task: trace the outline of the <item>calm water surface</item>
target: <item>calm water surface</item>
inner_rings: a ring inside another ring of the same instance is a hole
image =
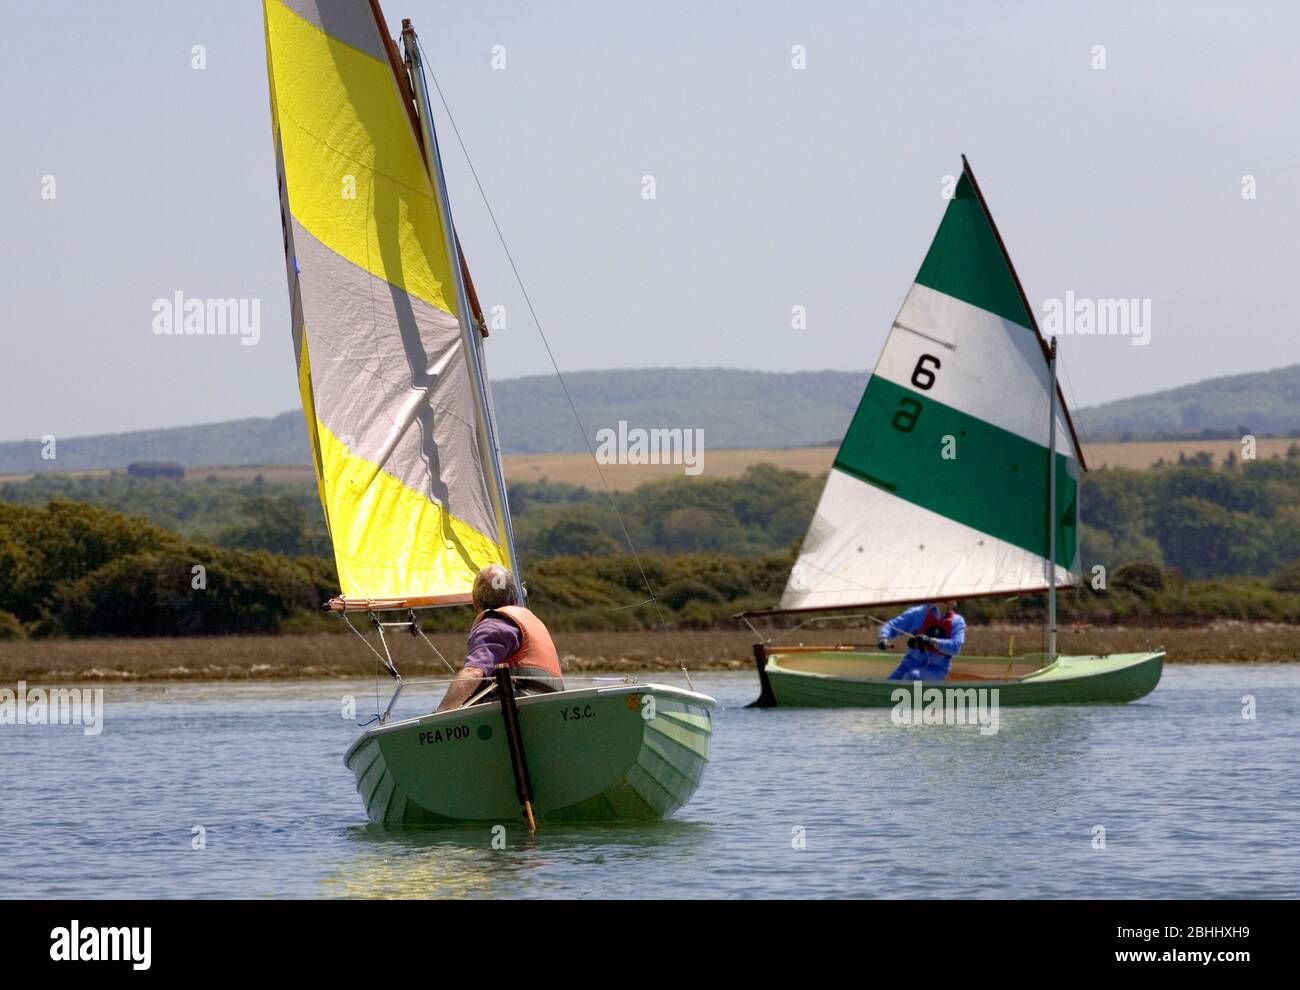
[[[1300,731],[1300,665],[1168,667],[1158,690],[1141,703],[1109,707],[1003,709],[999,733],[983,737],[975,727],[896,727],[885,710],[744,710],[756,692],[753,674],[697,675],[696,686],[718,698],[712,763],[696,798],[671,821],[645,825],[546,828],[535,837],[511,828],[506,850],[492,850],[487,827],[402,832],[369,825],[341,755],[374,705],[374,681],[107,687],[104,732],[89,738],[77,727],[0,726],[6,792],[0,819],[0,882],[8,896],[321,897],[1291,897],[1300,896],[1298,735]],[[359,718],[341,718],[342,697],[356,695]],[[191,849],[194,826],[206,829],[206,848]],[[1245,695],[1255,696],[1256,719],[1241,717]],[[1105,829],[1105,849],[1094,848],[1097,826]],[[405,712],[422,706],[413,688]]]

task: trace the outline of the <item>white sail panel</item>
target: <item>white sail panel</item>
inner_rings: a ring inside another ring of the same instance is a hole
[[[908,389],[921,356],[932,353],[956,373],[936,374],[927,394],[935,401],[962,410],[982,420],[1047,447],[1050,394],[1050,372],[1037,337],[1010,320],[916,282],[909,291],[872,374]],[[1078,457],[1061,402],[1057,402],[1057,452],[1071,458]],[[953,337],[962,337],[965,345],[958,351]],[[936,348],[937,341],[945,341],[946,347]]]
[[[927,601],[947,597],[1009,594],[1046,587],[1045,558],[915,505],[832,468],[814,520],[780,602],[782,609],[828,609],[880,603]],[[1056,567],[1057,585],[1069,585],[1073,579],[1070,568]]]

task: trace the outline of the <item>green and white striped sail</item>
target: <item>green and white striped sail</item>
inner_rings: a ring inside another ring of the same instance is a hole
[[[816,513],[779,605],[785,609],[817,609],[1041,590],[1049,586],[1048,478],[1051,372],[1043,343],[1025,306],[1018,283],[968,170],[964,171],[928,253],[895,322],[834,463]],[[1059,400],[1056,434],[1055,579],[1058,586],[1075,583],[1078,568],[1077,499],[1079,461],[1073,432]]]

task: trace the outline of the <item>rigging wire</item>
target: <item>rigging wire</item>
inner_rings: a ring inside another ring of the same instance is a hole
[[[353,626],[346,612],[341,612],[340,614],[344,622],[353,633],[358,636],[371,652],[375,655],[377,659],[392,671],[391,666],[379,652],[362,633]]]
[[[379,668],[383,660],[382,656],[364,635],[352,625],[346,611],[339,614],[347,626],[367,647],[376,657],[375,679],[374,683],[375,689],[375,696],[376,718],[380,717],[379,674]],[[395,674],[394,670],[389,666],[390,672]]]
[[[412,626],[418,634],[438,657],[453,675],[458,674],[456,669],[429,638],[419,624],[413,620]]]
[[[441,87],[417,35],[416,44],[420,51],[422,66],[433,84],[497,235],[511,269],[549,359],[600,479],[602,487],[650,597],[647,601],[653,603],[660,623],[666,632],[671,631],[646,571],[596,455],[584,423],[568,388],[540,321],[486,193]],[[683,668],[674,646],[674,656]]]
[[[1065,382],[1065,390],[1069,396],[1069,408],[1078,410],[1079,406],[1069,376],[1067,368],[1061,358],[1060,348],[1058,342],[1058,358],[1057,362],[1058,370],[1064,374]],[[1089,442],[1084,434],[1087,432],[1076,425],[1075,432],[1079,434],[1080,445]]]

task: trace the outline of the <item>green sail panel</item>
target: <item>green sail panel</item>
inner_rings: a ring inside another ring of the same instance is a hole
[[[872,377],[835,460],[835,468],[923,508],[1045,558],[1048,553],[1047,505],[1049,448],[933,400],[923,393]],[[1069,569],[1077,553],[1077,484],[1069,456],[1056,454],[1056,563]],[[943,457],[946,442],[953,457]]]
[[[916,282],[996,314],[1028,330],[1033,325],[989,218],[981,206],[969,176],[963,172],[931,246],[916,278]]]
[[[1052,401],[1054,385],[1043,346],[1021,296],[1016,278],[968,172],[964,172],[919,272],[888,335],[837,457],[782,599],[780,607],[814,609],[1016,593],[1075,583],[1078,570],[1078,454],[1063,403]],[[1049,524],[1055,527],[1055,559],[1049,562]],[[1055,503],[1049,508],[1050,471],[1055,474]],[[1057,456],[1049,453],[1054,430]]]

